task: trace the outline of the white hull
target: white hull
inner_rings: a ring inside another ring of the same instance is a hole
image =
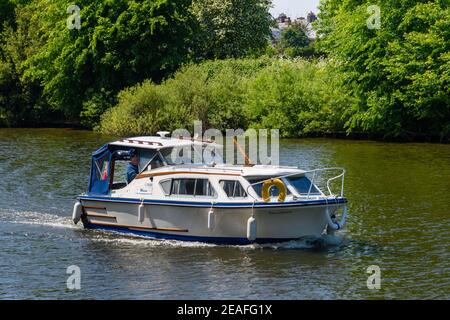
[[[143,216],[139,222],[139,209],[140,203],[133,203],[106,201],[87,200],[81,199],[83,210],[82,220],[86,228],[94,228],[115,230],[158,238],[163,238],[221,243],[278,242],[301,238],[307,236],[320,236],[323,232],[328,223],[327,214],[334,213],[338,207],[346,204],[339,204],[296,206],[260,207],[252,209],[251,207],[231,208],[217,207],[212,209],[207,207],[149,204],[144,204]],[[253,242],[248,239],[247,223],[253,212],[256,223],[256,238]]]

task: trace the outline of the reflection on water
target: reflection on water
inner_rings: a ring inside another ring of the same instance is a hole
[[[271,245],[223,246],[173,241],[162,241],[82,229],[69,221],[75,196],[87,187],[90,153],[105,142],[115,139],[90,132],[64,129],[0,129],[0,237],[0,298],[81,298],[172,299],[177,298],[202,299],[318,299],[341,298],[347,299],[402,298],[450,298],[449,253],[449,216],[450,147],[446,145],[422,144],[388,144],[372,142],[311,139],[284,141],[281,147],[281,163],[307,169],[341,166],[347,169],[345,189],[350,202],[350,216],[346,228],[336,237],[326,237]],[[81,291],[66,290],[66,267],[77,264],[82,272]],[[380,265],[382,273],[382,290],[367,290],[367,266]]]

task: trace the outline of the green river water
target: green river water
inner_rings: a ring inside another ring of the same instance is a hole
[[[0,129],[0,298],[77,299],[353,299],[450,299],[449,249],[450,237],[450,146],[438,144],[404,144],[324,139],[309,139],[282,141],[280,148],[281,163],[308,169],[339,166],[346,168],[345,195],[349,200],[349,215],[346,227],[333,241],[325,241],[320,247],[301,240],[276,245],[222,246],[146,239],[83,229],[71,223],[72,207],[77,195],[85,191],[88,181],[91,152],[114,138],[87,131],[64,129]],[[81,268],[81,290],[66,289],[66,268],[75,264]],[[381,290],[367,288],[367,267],[378,265],[381,271]]]

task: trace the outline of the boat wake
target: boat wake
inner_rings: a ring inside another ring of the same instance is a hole
[[[92,233],[90,239],[101,242],[108,243],[115,245],[124,246],[122,245],[153,247],[186,247],[191,248],[214,247],[219,247],[216,245],[207,243],[186,241],[170,240],[157,239],[149,237],[141,236],[132,236],[118,232],[113,231],[91,230],[86,230],[86,232]]]
[[[9,223],[20,224],[36,225],[60,228],[77,229],[82,228],[73,224],[69,217],[65,217],[52,214],[33,211],[19,211],[8,209],[0,209],[0,221]]]
[[[245,246],[241,246],[242,248],[261,249],[259,248],[282,249],[319,249],[331,247],[340,246],[343,242],[343,238],[339,236],[323,235],[319,237],[310,236],[312,237],[305,237],[301,239],[284,242],[269,244],[254,244]]]
[[[306,237],[302,239],[294,240],[286,242],[267,244],[232,245],[226,245],[187,241],[157,239],[149,237],[131,235],[113,231],[91,230],[87,230],[91,235],[90,237],[92,240],[109,243],[117,245],[127,245],[153,247],[175,247],[198,248],[236,248],[242,250],[280,249],[317,249],[338,246],[343,243],[343,238],[338,236],[324,235],[320,237]]]

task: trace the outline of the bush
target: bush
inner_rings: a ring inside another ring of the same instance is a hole
[[[249,87],[246,102],[246,112],[252,127],[259,128],[281,128],[282,137],[296,137],[315,134],[329,134],[342,131],[346,120],[342,116],[346,108],[356,103],[350,95],[344,91],[342,81],[334,71],[334,66],[329,62],[322,61],[313,63],[301,59],[292,61],[281,61],[261,71]]]
[[[332,133],[342,131],[346,120],[343,116],[345,108],[350,107],[357,102],[349,94],[343,91],[342,80],[335,74],[333,65],[328,61],[310,62],[302,60],[282,60],[263,58],[262,59],[226,60],[207,62],[197,65],[186,65],[172,78],[159,85],[149,82],[122,91],[119,95],[117,105],[102,116],[100,132],[124,135],[153,134],[160,129],[173,130],[179,128],[191,128],[194,120],[201,120],[205,129],[211,127],[221,130],[229,128],[280,128],[283,137],[295,137],[307,135]]]
[[[105,132],[113,132],[119,135],[126,135],[131,133],[139,135],[157,131],[161,127],[169,123],[164,123],[165,111],[167,105],[168,95],[165,86],[159,86],[149,81],[146,81],[141,84],[134,87],[123,90],[118,96],[118,102],[117,106],[107,111],[102,115],[99,130]]]
[[[147,81],[142,84],[123,91],[119,94],[117,105],[103,115],[99,129],[103,132],[121,134],[150,134],[162,129],[173,130],[177,128],[188,128],[192,125],[194,120],[200,119],[205,125],[221,129],[232,127],[242,127],[246,125],[242,116],[242,101],[244,90],[244,79],[260,68],[247,60],[230,60],[225,63],[221,61],[204,63],[199,65],[188,65],[180,69],[173,78],[167,80],[159,85]]]

